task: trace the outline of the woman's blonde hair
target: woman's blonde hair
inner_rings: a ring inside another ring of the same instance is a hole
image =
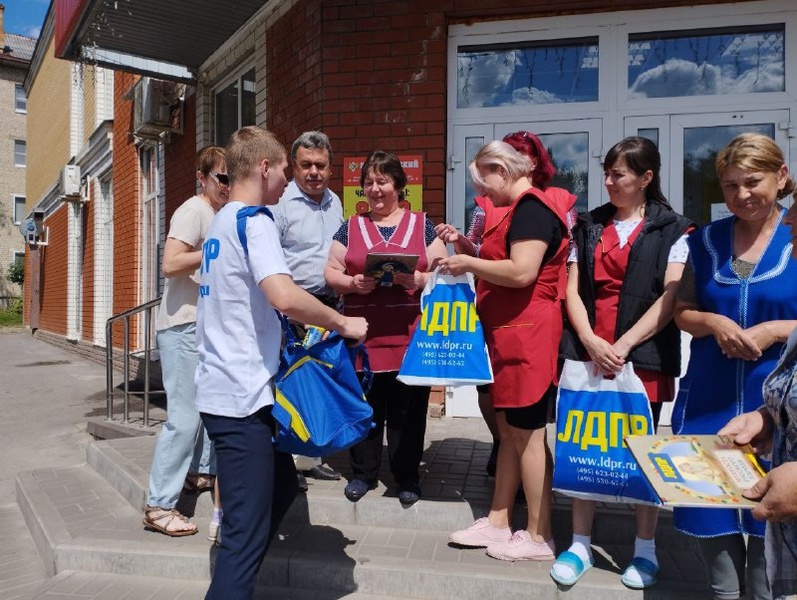
[[[491,141],[478,151],[469,165],[469,170],[474,183],[478,186],[484,186],[485,182],[478,169],[485,169],[493,173],[502,167],[506,171],[508,176],[513,182],[528,175],[531,169],[531,158],[519,152],[506,142],[500,141]]]
[[[715,164],[717,175],[720,179],[729,168],[736,167],[751,172],[778,173],[786,162],[779,146],[771,137],[758,133],[745,133],[736,137],[723,149],[718,153]],[[794,192],[797,187],[794,180],[789,175],[783,188],[778,191],[778,200]]]

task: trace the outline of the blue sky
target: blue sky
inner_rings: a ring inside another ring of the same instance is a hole
[[[13,33],[38,38],[49,4],[49,0],[1,0],[5,7],[3,22],[5,32]]]

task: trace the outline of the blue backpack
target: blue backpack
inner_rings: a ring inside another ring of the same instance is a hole
[[[346,339],[332,331],[327,338],[305,348],[293,331],[286,316],[277,313],[281,321],[285,343],[281,354],[279,370],[275,379],[275,404],[271,412],[276,425],[274,441],[276,449],[283,452],[308,456],[325,456],[348,448],[365,439],[372,427],[373,410],[364,396],[370,388],[372,373],[364,346],[348,347]],[[237,229],[239,238],[247,256],[248,250],[245,231],[247,218],[261,212],[273,218],[267,208],[259,206],[241,208],[237,214]],[[358,378],[354,365],[358,353],[362,358],[363,372],[362,381]]]

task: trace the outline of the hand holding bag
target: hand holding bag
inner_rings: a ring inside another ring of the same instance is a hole
[[[399,370],[398,380],[408,385],[438,385],[453,386],[492,383],[493,376],[482,327],[476,311],[473,276],[469,273],[458,276],[440,274],[439,267],[429,277],[421,297],[421,321],[413,334]]]
[[[345,339],[335,332],[306,349],[294,334],[285,315],[280,315],[285,342],[275,383],[275,404],[271,413],[276,424],[275,445],[279,451],[308,456],[325,456],[348,448],[364,439],[372,427],[373,410],[364,396],[370,386],[371,373],[365,348],[361,345],[350,349]],[[364,373],[362,385],[354,368],[354,359],[361,352]]]
[[[642,382],[634,372],[632,364],[628,362],[613,379],[604,378],[599,372],[596,376],[594,363],[566,360],[559,384],[556,414],[556,438],[553,489],[567,495],[583,499],[619,502],[661,504],[623,440],[626,435],[650,435],[654,434],[650,405]]]

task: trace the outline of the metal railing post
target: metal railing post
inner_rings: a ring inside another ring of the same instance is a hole
[[[130,354],[130,342],[129,338],[130,332],[130,322],[129,315],[124,318],[124,364],[123,368],[124,376],[124,392],[123,415],[123,423],[129,423],[129,390]]]
[[[113,322],[109,319],[106,323],[106,417],[108,421],[113,420],[113,355],[112,334]]]
[[[149,427],[149,405],[150,371],[150,349],[151,333],[150,329],[151,325],[151,307],[147,307],[144,314],[145,318],[144,353],[144,394],[143,417],[144,427]]]

